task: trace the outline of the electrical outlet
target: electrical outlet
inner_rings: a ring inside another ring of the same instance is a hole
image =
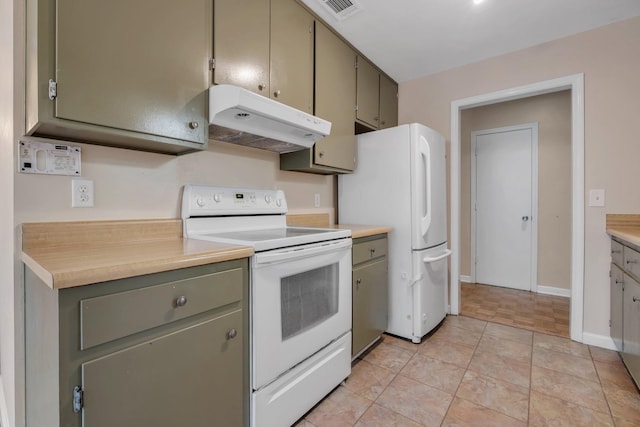
[[[314,198],[314,206],[316,207],[320,207],[320,195],[319,193],[315,193]]]
[[[94,192],[93,181],[89,180],[72,180],[72,207],[94,207]]]

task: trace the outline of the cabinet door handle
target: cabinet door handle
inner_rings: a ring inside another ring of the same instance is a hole
[[[187,297],[183,295],[177,298],[175,302],[176,307],[182,307],[186,305],[187,301]]]
[[[626,260],[626,264],[637,264],[638,262],[638,260]]]
[[[320,158],[324,157],[324,153],[325,155],[324,151],[319,151],[318,155],[319,155]]]
[[[360,279],[362,278],[358,278],[356,281],[356,290],[358,290],[362,280]]]
[[[614,254],[618,254],[622,252],[621,250],[611,250],[611,253]]]
[[[376,251],[376,249],[375,248],[371,248],[370,251],[371,256],[374,256]]]
[[[624,284],[624,281],[623,281],[616,279],[615,282],[617,284]]]
[[[228,339],[232,339],[236,337],[237,335],[237,330],[232,328],[226,334],[226,338]]]
[[[258,84],[258,87],[259,91],[262,91],[266,89],[266,84]]]
[[[274,93],[274,97],[277,98],[281,93],[281,91],[280,90],[276,90]]]
[[[199,126],[198,122],[196,121],[193,121],[189,122],[189,127],[194,130],[198,128]]]

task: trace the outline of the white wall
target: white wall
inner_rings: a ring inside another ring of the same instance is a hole
[[[0,421],[4,425],[14,425],[16,420],[16,397],[14,392],[16,384],[15,367],[15,348],[14,309],[14,258],[8,255],[14,252],[13,187],[13,138],[14,134],[13,81],[14,55],[13,42],[14,0],[0,0],[0,164],[0,255],[0,314]]]
[[[640,150],[636,127],[640,89],[638,73],[640,67],[640,18],[634,18],[569,37],[411,81],[400,85],[399,119],[401,123],[422,122],[440,131],[450,140],[450,107],[452,101],[579,73],[585,74],[585,190],[602,188],[606,190],[606,208],[585,207],[585,248],[584,333],[608,336],[609,302],[609,239],[605,232],[605,213],[640,213],[640,193],[635,187],[640,180],[640,170],[637,166]]]

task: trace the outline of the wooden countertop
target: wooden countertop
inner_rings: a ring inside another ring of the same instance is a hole
[[[606,231],[609,235],[614,236],[637,246],[640,246],[640,215],[634,214],[606,214]]]
[[[337,224],[329,226],[330,228],[343,229],[347,229],[351,230],[352,234],[352,238],[359,238],[371,236],[373,235],[389,233],[392,229],[391,227],[385,226],[354,225],[352,224]]]
[[[182,221],[178,219],[160,220],[104,221],[37,223],[22,223],[23,245],[22,260],[43,282],[53,289],[59,289],[195,266],[253,256],[252,247],[208,242],[182,238]]]

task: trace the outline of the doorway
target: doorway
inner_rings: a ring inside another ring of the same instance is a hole
[[[461,183],[460,174],[461,152],[461,111],[465,109],[565,90],[571,90],[571,234],[570,244],[571,248],[570,275],[570,336],[573,341],[583,342],[584,248],[584,74],[578,74],[569,76],[455,101],[451,104],[451,246],[453,252],[451,260],[451,285],[450,305],[452,314],[460,314],[460,227]]]
[[[470,258],[471,282],[535,292],[537,288],[537,248],[538,140],[538,122],[519,125],[471,132],[471,203]]]

